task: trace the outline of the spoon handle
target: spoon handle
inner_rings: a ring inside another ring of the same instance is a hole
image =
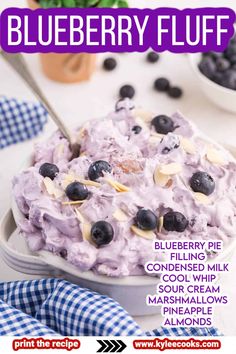
[[[7,53],[0,49],[0,54],[5,60],[18,74],[23,80],[30,88],[36,97],[46,109],[53,120],[63,134],[69,141],[72,146],[72,137],[70,132],[63,122],[51,106],[47,99],[43,93],[34,79],[22,54],[11,54]]]

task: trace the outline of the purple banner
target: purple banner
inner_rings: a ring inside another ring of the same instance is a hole
[[[180,10],[173,8],[144,9],[142,10],[133,8],[127,9],[113,9],[107,8],[41,9],[33,11],[28,9],[9,8],[2,12],[0,19],[0,44],[4,50],[11,53],[22,52],[30,53],[41,52],[73,53],[84,52],[94,53],[103,52],[143,52],[151,48],[155,51],[162,52],[167,50],[176,53],[190,52],[223,51],[226,47],[234,32],[233,26],[235,19],[235,12],[228,8],[204,8]]]

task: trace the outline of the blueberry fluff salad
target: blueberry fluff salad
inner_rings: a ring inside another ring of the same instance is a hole
[[[215,144],[205,140],[195,127],[179,113],[168,116],[160,112],[154,113],[135,107],[132,101],[126,98],[119,101],[114,110],[104,119],[90,120],[74,133],[80,148],[80,155],[72,160],[69,142],[57,131],[48,141],[36,144],[34,154],[34,165],[15,176],[13,183],[13,192],[18,207],[24,216],[18,224],[26,238],[29,248],[34,252],[45,250],[61,257],[81,271],[91,270],[98,274],[116,277],[145,274],[144,266],[147,261],[164,261],[164,253],[154,253],[152,245],[154,240],[204,240],[213,239],[222,240],[226,246],[235,235],[236,223],[236,184],[235,180],[236,164],[233,158],[227,151]]]
[[[199,69],[201,73],[212,81],[221,86],[232,90],[236,90],[236,34],[231,39],[227,47],[224,52],[211,52],[203,53],[199,65]]]

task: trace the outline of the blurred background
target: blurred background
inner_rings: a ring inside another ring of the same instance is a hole
[[[236,147],[236,114],[228,112],[219,108],[209,101],[200,88],[199,83],[190,65],[189,55],[183,54],[162,53],[157,63],[149,63],[146,59],[147,53],[117,54],[107,54],[97,55],[96,68],[90,80],[78,83],[68,84],[55,82],[47,78],[43,73],[37,54],[25,55],[28,64],[41,88],[58,113],[63,117],[70,127],[76,127],[86,120],[95,117],[103,116],[113,109],[115,104],[119,97],[119,90],[122,85],[129,84],[135,88],[136,93],[134,99],[137,105],[141,106],[158,114],[171,114],[178,110],[191,120],[195,122],[203,132],[220,142],[230,144]],[[26,156],[32,151],[34,140],[11,146],[0,151],[0,217],[10,205],[10,189],[12,176],[16,173]],[[0,59],[0,95],[26,100],[35,101],[34,97],[28,89],[9,67]],[[227,6],[236,10],[236,0],[220,0],[216,2],[211,0],[192,0],[190,5],[190,0],[130,0],[130,6],[137,7],[175,7],[179,8],[215,6]],[[232,307],[224,308],[224,314],[217,310],[215,325],[220,327],[225,334],[232,335],[236,333],[236,327],[232,313]],[[174,85],[180,87],[183,91],[183,95],[179,99],[174,99],[165,94],[153,90],[154,81],[160,77],[165,77]],[[19,279],[20,275],[9,270],[0,260],[1,274],[1,280]],[[0,0],[0,11],[7,7],[26,6],[26,0]],[[103,66],[104,59],[111,56],[117,60],[117,68],[112,71],[104,71]],[[49,121],[43,134],[39,136],[37,140],[51,133],[55,128],[54,124]],[[147,328],[157,327],[157,323],[151,322],[147,319],[143,319],[142,324]],[[224,99],[219,96],[219,100]]]

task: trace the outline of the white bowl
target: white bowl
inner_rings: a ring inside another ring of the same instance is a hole
[[[54,276],[59,276],[69,280],[83,287],[88,288],[111,297],[120,303],[131,315],[136,316],[155,314],[160,312],[160,307],[146,305],[146,298],[147,294],[155,294],[157,285],[160,282],[159,278],[150,276],[130,276],[122,278],[114,278],[96,274],[91,271],[82,272],[62,258],[46,251],[40,251],[33,255],[28,249],[25,239],[16,227],[16,223],[25,217],[18,208],[14,198],[12,198],[12,212],[8,211],[0,223],[0,249],[3,257],[7,264],[14,269],[22,273],[31,274]],[[236,237],[224,251],[213,260],[219,262],[225,262],[229,260],[236,246]],[[30,155],[22,167],[22,170],[32,165],[32,158]],[[209,142],[213,142],[202,134],[201,137]],[[230,149],[233,156],[236,156],[234,149]]]
[[[202,74],[198,67],[201,59],[201,53],[197,53],[195,54],[188,54],[191,67],[199,83],[200,87],[205,94],[209,99],[212,102],[219,107],[227,111],[231,112],[236,113],[236,91],[223,87],[210,80],[206,76]]]

